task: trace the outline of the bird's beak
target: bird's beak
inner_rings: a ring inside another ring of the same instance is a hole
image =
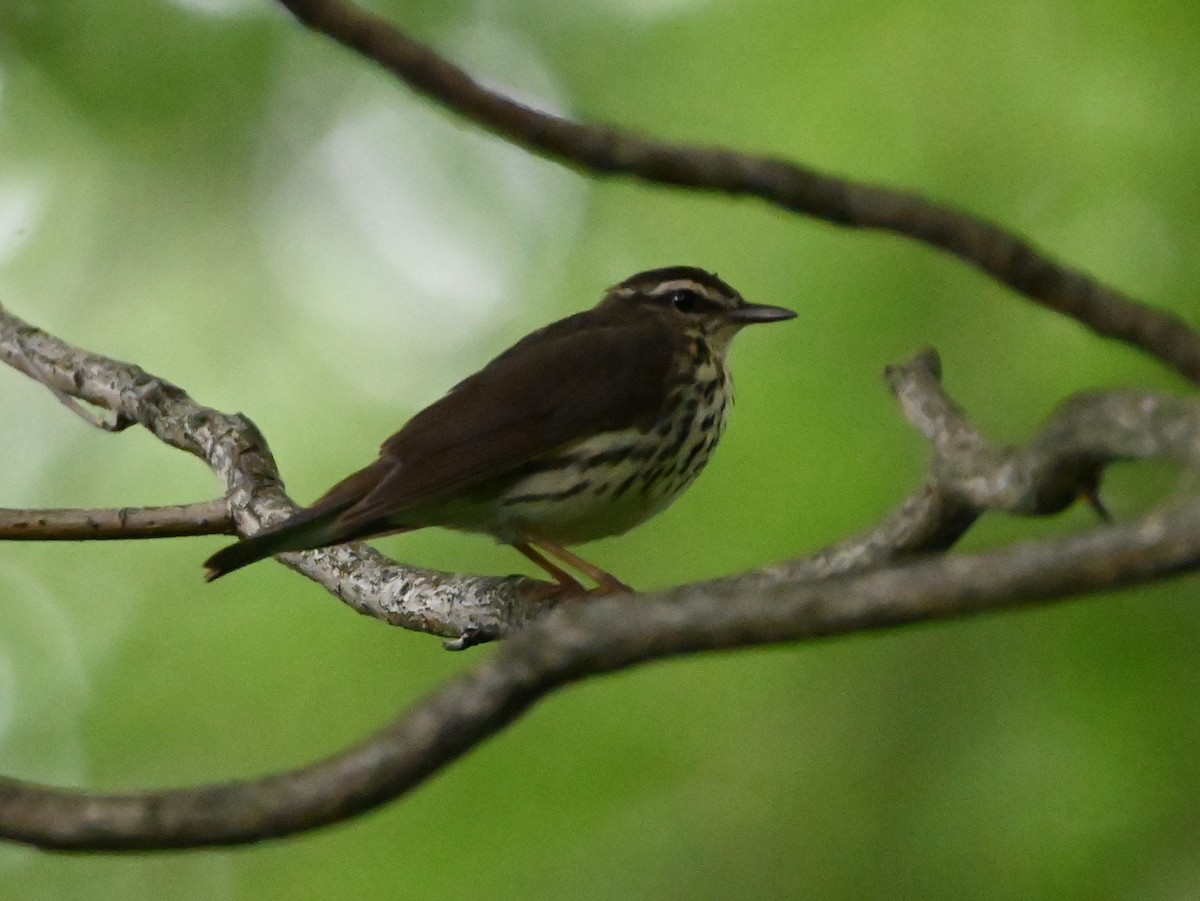
[[[760,304],[744,303],[725,314],[729,320],[740,325],[781,321],[794,318],[797,314],[792,310],[782,307]]]

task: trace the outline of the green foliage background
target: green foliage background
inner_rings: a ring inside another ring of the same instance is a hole
[[[605,286],[640,268],[686,262],[716,269],[752,299],[796,307],[799,320],[742,337],[734,357],[740,399],[721,453],[690,495],[656,521],[589,554],[640,588],[734,572],[814,548],[870,523],[920,479],[926,451],[896,413],[878,373],[927,343],[943,351],[949,388],[993,437],[1019,442],[1058,400],[1079,389],[1128,384],[1182,391],[1180,381],[1138,355],[1020,300],[952,260],[897,238],[836,229],[746,202],[582,177],[518,153],[409,95],[372,67],[297,27],[266,0],[6,0],[0,4],[0,303],[54,333],[177,382],[205,404],[248,413],[270,439],[295,498],[306,501],[371,456],[379,441],[461,376],[534,326],[592,304]],[[4,898],[523,898],[1179,898],[1200,896],[1200,661],[1193,581],[1165,587],[1014,614],[819,644],[675,661],[590,682],[562,693],[403,801],[347,825],[263,847],[171,855],[68,857],[0,847]],[[907,186],[1009,225],[1106,281],[1199,322],[1200,240],[1200,13],[1192,0],[980,3],[746,0],[388,1],[373,5],[491,82],[561,110],[674,138],[773,153],[858,178]],[[0,771],[24,778],[110,791],[249,777],[310,761],[356,740],[489,649],[447,655],[436,641],[358,617],[284,569],[266,564],[207,588],[198,566],[219,540],[0,546]],[[22,376],[0,370],[0,506],[122,506],[208,499],[219,487],[204,467],[135,430],[115,437],[88,429]],[[430,532],[380,542],[398,558],[449,569],[514,572],[524,561],[482,539]],[[1179,490],[1174,472],[1123,466],[1111,477],[1107,499],[1124,516]],[[973,547],[1093,525],[1085,509],[1049,523],[986,519],[966,542]]]

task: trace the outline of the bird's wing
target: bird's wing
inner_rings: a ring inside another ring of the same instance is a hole
[[[333,489],[320,503],[356,493],[361,498],[338,520],[349,532],[385,520],[398,521],[404,510],[433,502],[496,477],[582,437],[598,431],[632,427],[651,428],[668,394],[675,337],[652,316],[609,324],[598,322],[591,311],[566,318],[526,337],[416,416],[385,442],[377,462]]]

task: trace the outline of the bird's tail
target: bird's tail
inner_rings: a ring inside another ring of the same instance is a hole
[[[346,507],[339,506],[325,509],[308,508],[300,511],[286,521],[222,549],[205,561],[206,577],[209,582],[245,566],[280,553],[313,549],[348,540],[349,536],[340,536],[334,523]]]

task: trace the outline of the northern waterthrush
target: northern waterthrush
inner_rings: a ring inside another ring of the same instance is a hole
[[[615,578],[564,547],[624,532],[665,508],[691,484],[708,461],[722,433],[733,395],[726,357],[732,336],[746,325],[793,318],[792,310],[746,302],[731,286],[704,270],[679,266],[641,272],[612,287],[597,306],[534,331],[415,416],[383,445],[377,461],[339,482],[309,508],[213,555],[205,564],[209,580],[277,553],[313,549],[374,536],[434,526],[487,534],[513,546],[548,572],[563,589],[582,590],[580,583],[546,555],[592,578],[603,592],[629,590]]]

